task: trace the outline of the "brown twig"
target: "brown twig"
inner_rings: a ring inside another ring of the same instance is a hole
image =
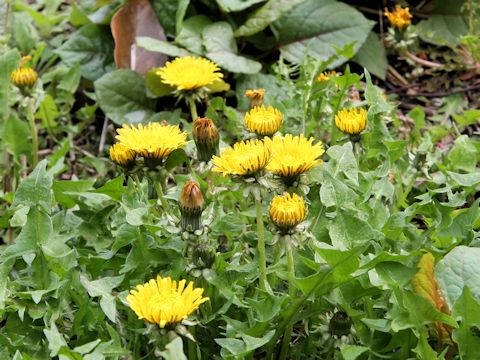
[[[445,65],[438,63],[422,59],[409,51],[406,51],[405,54],[407,57],[416,62],[422,65],[432,68],[437,68],[442,67]]]
[[[401,74],[397,72],[393,66],[389,65],[388,64],[387,71],[391,74],[398,80],[399,80],[402,85],[407,86],[409,85],[409,83]]]

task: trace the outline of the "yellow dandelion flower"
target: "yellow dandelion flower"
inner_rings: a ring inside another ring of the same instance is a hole
[[[328,72],[324,72],[320,74],[319,74],[315,80],[317,82],[321,82],[329,80],[332,77],[338,76],[341,73],[337,73],[337,72],[333,70]]]
[[[148,159],[164,159],[175,150],[182,147],[186,143],[187,133],[181,131],[178,126],[166,125],[156,122],[151,122],[144,126],[140,123],[137,128],[133,125],[125,125],[121,128],[117,129],[117,134],[116,139],[121,143],[135,152],[135,153]]]
[[[19,68],[14,70],[11,74],[11,82],[16,86],[21,88],[24,87],[33,87],[33,86],[37,80],[38,76],[37,72],[33,69],[28,67],[21,67]]]
[[[347,133],[353,135],[358,134],[364,130],[366,126],[367,120],[367,111],[363,108],[352,108],[350,109],[344,108],[335,115],[335,124],[342,132]]]
[[[257,89],[252,89],[246,90],[245,95],[247,97],[250,99],[252,107],[262,105],[265,93],[265,89],[261,88]]]
[[[257,106],[252,109],[246,114],[244,119],[245,125],[249,131],[254,132],[259,135],[266,136],[270,136],[277,132],[282,124],[283,120],[283,114],[278,110],[270,106],[266,109],[264,105],[260,106]]]
[[[174,324],[180,322],[185,319],[203,303],[210,299],[202,296],[204,288],[193,288],[193,282],[190,282],[185,288],[186,280],[179,281],[177,287],[177,282],[168,277],[164,278],[157,276],[157,280],[153,279],[142,285],[137,285],[135,290],[131,290],[127,298],[130,308],[136,313],[139,318],[158,325],[163,328],[168,324]]]
[[[118,165],[126,167],[130,167],[133,163],[136,155],[135,152],[128,147],[121,143],[116,143],[110,147],[109,155],[112,161]]]
[[[400,5],[396,5],[395,10],[391,12],[386,8],[384,13],[387,18],[392,26],[402,30],[409,26],[411,22],[412,16],[410,12],[408,7],[403,9]]]
[[[287,184],[293,183],[299,175],[308,171],[314,167],[319,165],[323,162],[319,158],[324,152],[323,146],[320,141],[313,145],[314,138],[307,139],[303,135],[295,136],[288,134],[284,137],[276,136],[272,139],[268,138],[265,140],[271,151],[271,160],[267,166],[267,170],[284,178]]]
[[[272,199],[269,210],[269,214],[272,221],[277,227],[283,230],[288,230],[293,228],[305,219],[306,215],[306,209],[304,201],[302,197],[295,194],[284,193],[282,196],[278,195]]]
[[[202,58],[190,56],[179,58],[177,58],[170,62],[167,62],[165,66],[158,69],[156,73],[161,77],[162,82],[181,90],[191,90],[210,85],[217,81],[219,81],[223,78],[223,74],[219,72],[220,68],[214,63],[209,60]]]
[[[221,153],[220,157],[213,156],[212,160],[214,167],[211,171],[221,173],[225,176],[229,175],[250,176],[264,169],[267,165],[270,159],[270,151],[263,141],[257,140],[249,140],[236,143],[231,147],[224,149]]]

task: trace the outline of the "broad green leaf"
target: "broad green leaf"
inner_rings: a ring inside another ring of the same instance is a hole
[[[342,207],[352,207],[356,198],[358,198],[357,194],[352,190],[342,181],[338,179],[333,177],[328,172],[324,172],[323,178],[321,183],[320,192],[320,198],[325,207],[329,207],[333,206]]]
[[[35,208],[31,208],[28,214],[26,223],[13,244],[5,248],[0,255],[0,261],[5,262],[11,259],[15,259],[21,256],[31,256],[23,260],[28,260],[27,263],[33,261],[32,255],[39,249],[40,245],[46,244],[52,234],[53,230],[52,222],[49,216],[43,212]]]
[[[169,42],[156,39],[149,37],[142,36],[142,37],[136,37],[137,45],[149,51],[158,52],[162,53],[169,56],[176,57],[182,57],[190,55],[190,53],[184,49],[177,46]]]
[[[340,349],[341,353],[344,359],[345,360],[356,360],[361,355],[369,350],[369,347],[354,345],[345,344],[340,347]]]
[[[468,25],[466,16],[462,12],[462,7],[466,0],[435,0],[433,3],[433,10],[426,19],[419,22],[417,29],[422,40],[438,45],[457,46],[460,42],[460,38],[468,33]]]
[[[476,147],[473,144],[469,136],[465,135],[462,135],[455,140],[454,145],[448,154],[447,157],[449,169],[455,172],[461,172],[472,173],[475,171],[478,159]]]
[[[80,180],[76,181],[68,180],[54,180],[52,187],[54,193],[55,199],[59,204],[65,208],[71,208],[75,206],[78,202],[78,197],[73,193],[86,191],[91,188],[94,182],[93,180]]]
[[[176,13],[176,20],[175,24],[176,34],[178,34],[183,24],[183,21],[188,7],[190,3],[190,0],[179,0],[178,3],[178,7]]]
[[[17,50],[10,50],[0,55],[0,125],[0,130],[2,130],[4,124],[9,117],[10,109],[9,103],[10,85],[10,76],[12,71],[16,68],[20,58],[19,54]]]
[[[388,317],[392,319],[391,327],[395,332],[406,329],[413,328],[419,329],[424,327],[425,325],[439,321],[456,328],[457,324],[453,318],[436,310],[433,304],[419,295],[413,293],[407,290],[394,289],[395,296],[394,300],[395,304]]]
[[[251,36],[265,29],[269,25],[286,14],[297,5],[305,1],[306,0],[269,0],[267,3],[250,15],[245,23],[236,30],[235,35],[236,37],[245,36]]]
[[[116,321],[116,297],[112,296],[112,290],[120,285],[124,279],[124,275],[119,276],[115,277],[107,277],[92,281],[89,281],[85,276],[81,275],[80,278],[80,283],[84,286],[88,293],[92,297],[100,297],[100,305],[102,309],[110,320],[115,323]]]
[[[458,345],[461,359],[466,360],[475,358],[480,352],[480,343],[478,333],[480,326],[480,300],[473,297],[469,287],[465,286],[460,296],[456,301],[452,310],[452,314],[459,322],[459,327],[453,331],[453,339]]]
[[[13,30],[13,34],[16,42],[17,42],[19,50],[20,50],[25,54],[29,54],[37,45],[39,41],[39,37],[36,30],[31,23],[31,18],[21,13],[14,13]]]
[[[334,246],[339,249],[345,250],[356,246],[363,245],[375,240],[379,240],[384,237],[382,233],[373,229],[367,221],[360,218],[349,211],[342,211],[337,213],[337,215],[328,227],[330,237]]]
[[[3,140],[7,147],[10,153],[12,153],[17,158],[21,155],[26,155],[31,158],[32,150],[32,145],[30,137],[30,129],[26,121],[21,121],[15,113],[11,113],[10,116],[6,122],[3,131]]]
[[[180,45],[192,52],[199,55],[203,55],[204,51],[202,36],[202,32],[207,25],[211,24],[211,20],[204,15],[195,15],[183,21],[182,26],[178,34],[175,39],[175,43]]]
[[[88,353],[92,351],[101,341],[100,339],[97,339],[77,347],[76,346],[73,350],[78,353],[83,355]]]
[[[76,32],[69,36],[67,41],[55,51],[62,59],[67,66],[73,66],[80,64],[82,76],[92,81],[96,80],[113,69],[113,39],[109,30],[107,27],[91,24],[81,28]]]
[[[98,189],[92,190],[89,192],[95,193],[104,194],[117,201],[120,201],[123,195],[126,191],[126,187],[122,186],[125,180],[125,176],[122,175],[116,178],[110,180]]]
[[[239,334],[241,339],[227,338],[216,338],[215,342],[222,347],[222,354],[226,349],[228,354],[234,355],[236,357],[244,357],[250,353],[254,350],[268,343],[273,336],[275,332],[274,330],[271,330],[262,337],[253,337],[246,334]]]
[[[465,174],[463,174],[449,171],[447,172],[450,178],[457,184],[461,186],[467,186],[467,187],[476,185],[480,183],[480,171],[475,171],[471,173]]]
[[[476,109],[470,109],[472,110],[467,110],[462,113],[462,114],[458,115],[456,114],[452,114],[452,116],[456,122],[460,125],[464,127],[473,124],[477,123],[480,119],[480,110]]]
[[[294,8],[274,23],[274,31],[278,40],[282,54],[286,59],[294,63],[301,63],[306,55],[322,60],[326,60],[337,54],[337,50],[352,42],[355,53],[363,45],[374,24],[368,20],[358,11],[349,5],[332,0],[307,0]],[[336,64],[342,61],[338,60]]]
[[[72,94],[74,94],[78,88],[80,83],[81,77],[81,68],[79,64],[77,64],[69,68],[68,70],[62,77],[58,85],[58,89],[61,89]]]
[[[36,118],[41,120],[43,127],[53,128],[57,125],[56,121],[60,115],[59,111],[55,102],[53,98],[50,94],[46,94],[43,100],[40,104],[39,108],[35,116]]]
[[[216,0],[216,1],[222,10],[228,12],[232,12],[241,11],[250,7],[255,4],[267,1],[265,0]]]
[[[54,320],[52,319],[48,328],[46,326],[43,332],[47,340],[48,348],[50,351],[50,357],[56,357],[62,347],[68,347],[65,339],[63,335],[59,332]]]
[[[469,287],[474,298],[480,301],[480,271],[478,271],[478,267],[480,256],[480,248],[462,246],[458,246],[451,251],[441,260],[436,264],[435,274],[441,290],[449,307],[452,308],[455,303],[462,293],[465,287]]]
[[[252,74],[260,71],[262,66],[259,62],[237,55],[237,47],[231,26],[226,22],[218,22],[206,26],[203,30],[202,34],[204,46],[206,50],[206,56],[223,68],[232,72]]]
[[[385,48],[383,44],[379,39],[377,34],[373,31],[369,33],[367,38],[363,44],[359,49],[353,60],[359,64],[364,67],[371,73],[383,80],[385,80],[388,65]]]
[[[23,256],[25,261],[30,264],[33,260],[31,255],[35,253],[41,245],[46,244],[52,234],[53,228],[52,221],[48,215],[41,211],[35,208],[31,208],[28,214],[26,223],[22,230],[15,240],[15,243],[7,247],[0,255],[0,261],[4,262],[13,259]],[[25,256],[30,256],[26,259]]]
[[[329,155],[334,164],[334,171],[332,175],[333,177],[337,176],[338,172],[341,172],[356,185],[358,185],[358,165],[355,156],[353,152],[353,147],[351,142],[347,142],[342,145],[335,145],[329,148],[326,153]]]
[[[179,8],[179,4],[181,0],[164,0],[160,1],[152,1],[151,3],[162,26],[167,34],[174,36],[176,32],[177,16],[177,12]]]
[[[159,353],[165,360],[188,360],[183,351],[183,342],[181,336],[177,336],[165,346],[165,350]]]
[[[52,175],[47,173],[46,168],[47,160],[42,160],[27,178],[24,179],[20,184],[15,194],[13,206],[22,205],[33,207],[40,206],[47,212],[49,212],[52,206]]]
[[[95,93],[99,104],[103,111],[118,125],[125,124],[134,124],[148,121],[154,114],[153,110],[154,102],[146,97],[145,90],[145,82],[143,78],[135,72],[130,70],[117,70],[103,76],[95,82]]]
[[[331,247],[325,245],[325,247],[315,247],[315,252],[323,258],[330,267],[334,269],[332,274],[336,281],[343,281],[348,278],[349,278],[351,274],[357,270],[359,266],[359,262],[358,258],[352,258],[352,260],[344,263],[342,266],[335,266],[340,263],[351,254],[354,250],[350,251],[340,251],[335,248]]]

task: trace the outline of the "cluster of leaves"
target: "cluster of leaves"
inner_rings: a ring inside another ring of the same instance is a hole
[[[294,326],[289,355],[291,359],[475,359],[480,350],[480,321],[479,234],[480,142],[477,136],[468,136],[470,127],[478,118],[478,111],[457,112],[463,99],[452,98],[438,116],[428,117],[419,106],[407,113],[407,123],[372,82],[369,73],[354,74],[346,67],[341,75],[316,83],[317,74],[354,56],[362,66],[362,50],[372,36],[373,23],[352,7],[337,1],[222,0],[193,2],[174,0],[151,2],[167,37],[133,39],[145,48],[174,56],[190,53],[208,57],[235,74],[235,88],[224,97],[212,97],[202,105],[201,112],[215,121],[225,144],[246,136],[241,119],[249,104],[243,95],[245,89],[266,88],[265,102],[278,108],[285,114],[284,132],[311,135],[328,143],[324,164],[309,173],[308,216],[294,254],[296,298],[291,298],[286,287],[287,264],[272,231],[267,231],[268,278],[274,292],[259,291],[255,248],[257,240],[253,202],[227,179],[200,171],[192,144],[168,159],[169,187],[165,197],[174,205],[185,182],[194,176],[206,197],[204,237],[211,252],[197,250],[194,237],[187,241],[175,222],[164,215],[157,201],[148,197],[148,182],[138,184],[121,174],[105,155],[104,142],[112,143],[113,131],[103,113],[117,124],[164,120],[192,129],[188,116],[167,97],[158,100],[161,88],[130,69],[113,70],[114,44],[108,25],[120,2],[83,2],[65,7],[62,1],[46,1],[28,6],[19,1],[1,4],[0,12],[8,12],[5,37],[0,62],[0,111],[3,167],[0,226],[4,243],[0,251],[0,359],[135,359],[146,358],[185,359],[184,348],[189,347],[189,358],[217,359],[267,358],[278,351],[285,328]],[[193,279],[211,300],[202,306],[191,329],[197,343],[177,336],[167,343],[158,328],[137,319],[125,300],[130,288],[158,275]],[[34,91],[39,100],[36,111],[44,159],[33,169],[27,166],[32,163],[30,133],[25,119],[24,96],[9,83],[9,76],[20,60],[19,51],[33,55],[32,62],[41,74]],[[358,142],[341,136],[331,120],[340,108],[351,105],[368,107],[368,127]],[[257,73],[270,64],[251,59],[271,48],[281,47],[281,60],[272,62],[271,73]],[[433,28],[442,21],[433,16],[423,21]],[[446,135],[455,138],[451,144],[442,142]],[[271,193],[263,202],[265,215]],[[339,318],[349,325],[339,330]],[[70,23],[79,29],[69,34]]]

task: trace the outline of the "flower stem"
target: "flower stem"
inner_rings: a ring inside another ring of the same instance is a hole
[[[289,295],[292,302],[295,295],[294,281],[295,277],[294,262],[292,248],[291,244],[291,240],[288,235],[283,237],[285,249],[286,256],[287,260],[288,284],[289,290]],[[290,345],[291,336],[293,331],[293,325],[289,324],[285,329],[282,344],[280,353],[279,360],[286,360],[287,356]]]
[[[137,190],[138,191],[141,198],[143,198],[143,192],[140,180],[139,179],[138,174],[134,173],[133,175],[132,173],[132,177],[135,183]]]
[[[193,97],[187,97],[187,101],[190,111],[192,119],[192,121],[196,120],[198,117],[197,109],[196,106],[195,101]]]
[[[173,214],[167,200],[165,199],[163,191],[163,184],[164,182],[162,177],[158,178],[160,179],[156,179],[155,183],[155,187],[157,194],[158,199],[161,201],[162,207],[166,214],[171,215]]]
[[[191,360],[196,360],[197,358],[196,346],[195,342],[190,339],[188,341],[188,359]],[[193,327],[189,330],[192,336],[195,337],[195,328]]]
[[[30,128],[32,141],[33,164],[33,168],[37,165],[38,161],[38,136],[36,127],[35,123],[34,110],[34,99],[32,98],[28,98],[27,101],[26,112],[27,110],[27,117]]]
[[[263,220],[262,207],[261,199],[256,197],[255,200],[256,211],[257,229],[258,240],[257,247],[257,251],[259,267],[260,279],[260,287],[262,290],[266,290],[267,283],[266,274],[266,262],[265,239],[265,232]]]

